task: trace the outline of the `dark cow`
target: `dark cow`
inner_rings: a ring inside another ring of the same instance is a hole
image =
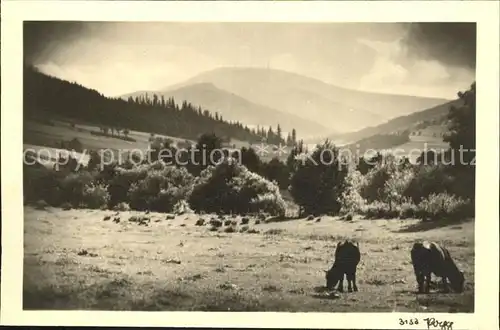
[[[464,290],[464,274],[458,269],[449,252],[447,249],[434,242],[423,241],[414,243],[411,252],[411,257],[416,278],[418,285],[418,293],[428,293],[431,280],[431,273],[433,273],[437,276],[442,278],[442,284],[445,291],[448,292],[447,278],[450,282],[450,285],[453,291],[460,293]]]
[[[326,275],[326,285],[329,290],[333,290],[335,286],[339,283],[337,290],[343,293],[343,287],[344,275],[346,276],[348,284],[348,292],[358,291],[356,283],[356,269],[361,257],[358,243],[355,244],[347,240],[339,243],[338,242],[335,253],[335,260],[333,266],[327,271],[325,271]]]

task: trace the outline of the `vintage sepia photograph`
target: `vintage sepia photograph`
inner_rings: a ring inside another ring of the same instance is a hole
[[[341,327],[391,329],[472,329],[486,311],[485,306],[495,307],[488,294],[496,291],[497,256],[498,239],[491,234],[498,229],[498,166],[498,111],[498,80],[498,50],[489,53],[485,45],[498,46],[498,32],[488,34],[489,20],[480,24],[477,11],[450,12],[450,18],[437,20],[440,4],[416,5],[425,14],[408,21],[409,16],[369,19],[365,15],[323,14],[326,3],[293,12],[292,4],[263,5],[264,10],[244,16],[245,8],[255,10],[259,3],[238,4],[221,3],[202,20],[204,4],[132,4],[128,16],[119,13],[119,4],[101,4],[83,15],[82,3],[58,5],[69,14],[55,13],[56,4],[47,4],[47,14],[37,14],[41,5],[8,5],[2,20],[2,161],[2,319],[24,323],[18,315],[48,325],[66,314],[65,325],[93,322],[125,326],[147,321],[157,325],[202,326]],[[291,18],[284,19],[279,9],[290,8]],[[7,93],[6,81],[17,86]],[[384,316],[389,323],[375,321]]]
[[[23,104],[24,243],[23,309],[40,309],[343,312],[474,312],[474,204],[476,23],[215,23],[26,21],[23,25],[24,51]]]

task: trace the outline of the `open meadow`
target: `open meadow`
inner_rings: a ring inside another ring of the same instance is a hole
[[[303,219],[265,223],[250,217],[248,225],[241,225],[242,218],[225,216],[233,224],[220,227],[217,231],[211,231],[209,225],[195,226],[198,218],[211,219],[208,215],[185,214],[176,216],[161,213],[129,211],[120,212],[83,209],[64,210],[47,206],[42,208],[26,206],[24,225],[24,277],[23,300],[24,309],[151,310],[335,312],[474,312],[474,221],[433,228],[417,220],[366,220],[356,217],[351,221],[325,216],[311,220]],[[416,294],[416,284],[409,252],[414,241],[421,239],[433,240],[446,246],[466,278],[465,290],[462,294],[444,293]],[[346,238],[352,238],[360,241],[361,259],[357,275],[359,292],[329,296],[324,293],[325,279],[324,271],[331,266],[336,243]],[[146,226],[129,220],[133,215],[150,219]]]

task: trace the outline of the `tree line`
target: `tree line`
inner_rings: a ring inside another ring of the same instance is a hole
[[[31,66],[25,66],[24,71],[24,90],[23,97],[25,115],[36,115],[40,111],[76,121],[82,121],[94,124],[102,128],[101,133],[105,134],[114,133],[114,128],[120,128],[126,138],[130,130],[143,131],[195,140],[202,134],[206,132],[211,132],[221,137],[232,138],[253,143],[264,142],[276,144],[285,144],[292,145],[297,136],[295,130],[286,138],[282,137],[281,127],[277,126],[276,131],[271,127],[267,130],[260,128],[250,128],[238,121],[234,122],[227,121],[219,114],[205,110],[184,100],[179,106],[173,98],[166,99],[155,95],[150,96],[145,95],[124,99],[106,97],[97,91],[85,87],[75,82],[70,82],[46,75]]]

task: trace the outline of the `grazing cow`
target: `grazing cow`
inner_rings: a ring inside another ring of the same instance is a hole
[[[327,287],[331,291],[339,283],[337,290],[343,293],[343,288],[344,274],[347,278],[348,286],[348,292],[358,291],[356,283],[356,269],[361,257],[358,243],[355,244],[347,240],[344,242],[338,242],[335,253],[335,260],[333,265],[327,272],[325,270]]]
[[[446,293],[448,291],[447,278],[450,282],[450,285],[454,292],[461,293],[464,289],[464,275],[457,267],[447,249],[434,242],[423,241],[414,243],[411,252],[411,257],[416,278],[418,285],[418,293],[428,293],[431,280],[431,273],[433,273],[437,276],[442,278],[442,284]]]

